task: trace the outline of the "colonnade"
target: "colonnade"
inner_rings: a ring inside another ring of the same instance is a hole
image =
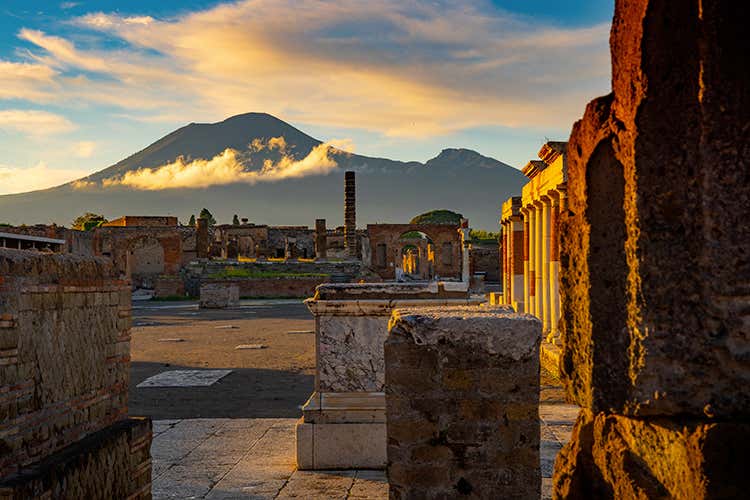
[[[554,190],[524,205],[521,209],[524,225],[524,242],[523,281],[525,312],[538,317],[543,322],[543,330],[550,340],[558,336],[558,323],[560,315],[559,282],[559,219],[561,207],[565,202],[565,191]]]
[[[566,192],[567,172],[565,160],[566,143],[548,141],[539,152],[540,160],[531,160],[522,171],[530,180],[523,188],[521,197],[510,198],[503,205],[501,223],[502,230],[503,298],[504,302],[513,306],[517,311],[532,314],[541,320],[548,340],[554,343],[559,334],[558,325],[560,314],[559,281],[559,226],[560,214],[566,207]]]

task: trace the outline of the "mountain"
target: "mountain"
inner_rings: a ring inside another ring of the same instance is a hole
[[[68,225],[79,214],[88,211],[101,213],[110,218],[126,215],[174,215],[184,222],[203,207],[209,208],[219,222],[230,222],[233,214],[248,218],[252,222],[279,225],[313,225],[315,218],[326,218],[330,227],[343,224],[343,170],[357,171],[357,210],[358,226],[379,222],[407,222],[416,215],[430,210],[444,208],[465,214],[473,227],[493,230],[497,228],[500,204],[511,195],[519,195],[526,179],[518,169],[467,149],[446,149],[426,163],[396,161],[383,158],[375,158],[334,150],[331,156],[338,166],[319,175],[250,184],[241,182],[203,187],[146,191],[121,186],[103,187],[102,180],[120,178],[125,174],[143,168],[156,168],[182,157],[184,162],[214,158],[229,147],[241,152],[241,159],[247,171],[259,170],[267,159],[275,163],[282,155],[281,150],[271,148],[247,149],[254,139],[266,144],[272,138],[284,137],[284,154],[294,160],[302,160],[322,142],[266,113],[246,113],[212,124],[191,123],[171,133],[139,152],[84,179],[92,186],[79,190],[71,183],[45,190],[0,196],[0,221],[14,224],[55,223]]]

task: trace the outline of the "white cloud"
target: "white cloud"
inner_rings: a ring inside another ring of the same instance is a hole
[[[124,186],[140,190],[157,190],[187,188],[198,188],[242,182],[249,184],[255,184],[261,182],[274,182],[286,179],[328,174],[339,166],[331,156],[333,146],[326,143],[315,146],[305,158],[298,160],[287,154],[287,146],[283,137],[276,137],[264,142],[256,139],[248,147],[248,151],[256,153],[263,150],[276,151],[281,155],[277,162],[267,159],[260,170],[246,170],[246,163],[243,158],[243,153],[230,148],[210,159],[199,159],[187,162],[181,157],[174,162],[155,168],[144,168],[126,173],[120,177],[104,179],[102,183],[104,187]],[[77,188],[90,188],[90,183],[81,183]]]
[[[90,158],[93,154],[96,147],[96,143],[92,141],[80,141],[75,143],[73,147],[73,152],[76,157],[83,158]]]
[[[74,124],[64,117],[53,113],[37,110],[26,110],[11,109],[7,110],[0,110],[0,129],[16,131],[33,136],[42,136],[58,134],[69,132],[76,128]]]
[[[20,193],[47,188],[54,187],[84,176],[88,174],[86,171],[74,168],[66,169],[49,168],[45,162],[40,162],[35,165],[30,167],[20,167],[0,164],[0,195],[5,194]]]

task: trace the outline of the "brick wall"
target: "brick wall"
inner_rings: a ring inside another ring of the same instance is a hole
[[[312,297],[315,293],[315,289],[318,285],[330,281],[330,277],[300,277],[298,278],[244,278],[217,280],[209,279],[202,280],[202,284],[217,283],[233,284],[239,286],[239,291],[240,297],[294,298],[305,298]]]
[[[0,430],[0,477],[40,460],[96,431],[101,430],[126,417],[129,374],[131,309],[129,283],[118,279],[108,260],[64,255],[42,255],[31,252],[0,249]]]
[[[486,272],[486,282],[500,282],[500,249],[499,244],[489,245],[481,245],[472,244],[470,252],[470,271],[472,274],[476,272]]]

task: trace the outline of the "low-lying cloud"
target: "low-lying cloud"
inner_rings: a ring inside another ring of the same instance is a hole
[[[126,173],[120,177],[104,179],[102,183],[103,188],[122,186],[140,190],[157,190],[191,188],[201,188],[210,186],[237,183],[255,184],[261,182],[272,182],[315,175],[325,175],[339,167],[331,153],[340,151],[329,143],[323,143],[313,148],[307,156],[298,160],[291,155],[283,136],[264,141],[254,140],[248,147],[248,152],[242,152],[229,148],[210,159],[199,159],[187,161],[181,156],[173,162],[154,168],[143,168]],[[260,169],[248,170],[249,162],[248,153],[257,153],[264,150],[276,152],[281,157],[277,160],[266,159]]]

